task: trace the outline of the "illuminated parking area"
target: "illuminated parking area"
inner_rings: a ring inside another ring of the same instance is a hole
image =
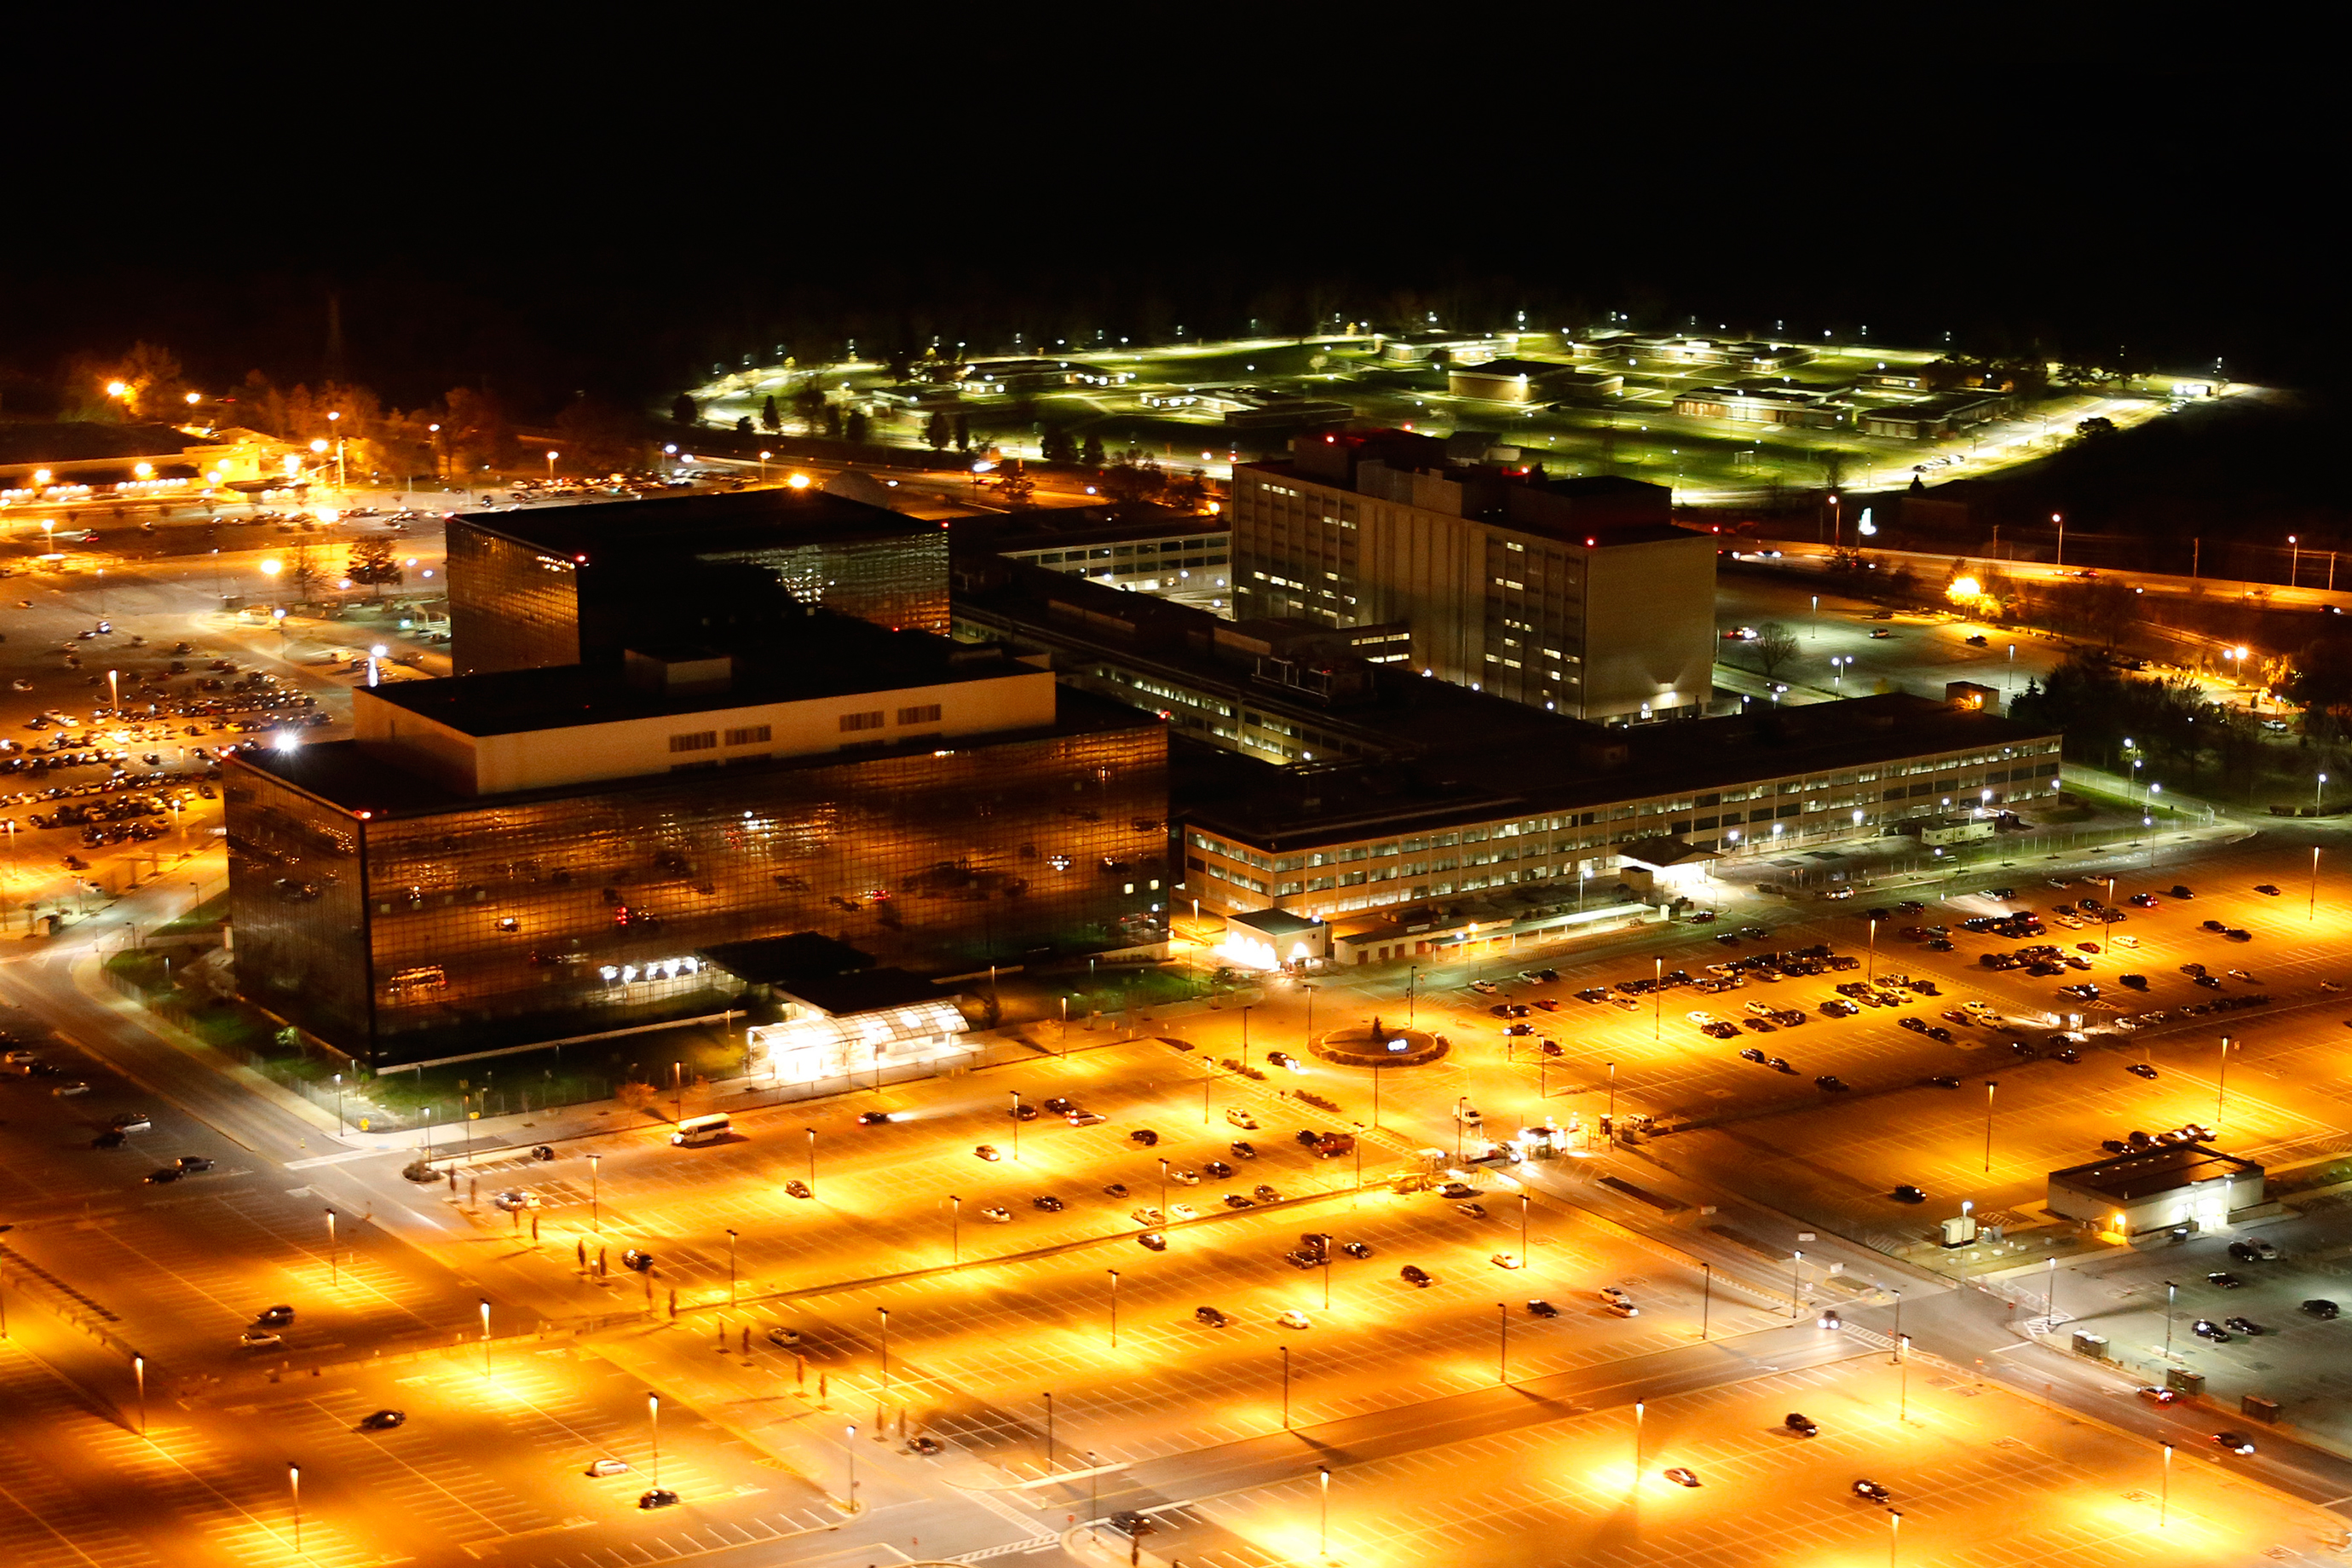
[[[1546,1425],[1433,1446],[1370,1439],[1365,1446],[1402,1449],[1360,1464],[1337,1452],[1328,1493],[1328,1553],[1355,1568],[1465,1561],[1513,1568],[1566,1562],[1866,1568],[1895,1563],[2031,1563],[2062,1568],[2109,1568],[2122,1561],[2302,1561],[2342,1532],[2338,1521],[2237,1476],[2217,1454],[2178,1449],[2168,1469],[2158,1445],[2069,1416],[1916,1359],[1905,1379],[1878,1354],[1804,1373],[1767,1376],[1709,1393],[1647,1401],[1638,1422],[1630,1401]],[[1280,1562],[1315,1562],[1326,1545],[1314,1448],[1300,1445],[1297,1479],[1170,1509],[1152,1551],[1190,1560],[1208,1541],[1238,1538]],[[1791,1410],[1814,1418],[1821,1436],[1802,1439],[1781,1424]],[[1885,1504],[1855,1494],[1853,1483],[1866,1479],[1888,1489]],[[1696,1489],[1667,1479],[1675,1468],[1690,1471]]]

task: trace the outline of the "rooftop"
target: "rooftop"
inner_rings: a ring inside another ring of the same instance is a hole
[[[961,646],[924,633],[888,630],[844,615],[822,610],[772,624],[764,637],[731,650],[731,677],[719,685],[663,690],[632,685],[618,664],[597,663],[469,675],[380,687],[366,692],[370,698],[477,737],[1003,678],[1034,673],[990,649]],[[667,658],[727,659],[726,653],[666,648],[646,650]]]
[[[216,444],[209,438],[194,436],[162,424],[104,424],[90,422],[0,422],[0,466],[135,458],[175,456],[190,448]]]
[[[2225,1154],[2197,1142],[2158,1146],[2147,1152],[2123,1155],[2052,1173],[2050,1179],[2117,1202],[2126,1202],[2189,1185],[2262,1173],[2262,1167],[2256,1163]]]
[[[724,557],[836,539],[934,531],[942,526],[813,488],[797,490],[786,488],[716,492],[490,514],[468,514],[461,524],[574,561],[612,563],[645,558]]]
[[[815,931],[802,931],[781,936],[720,944],[698,950],[696,955],[750,984],[788,986],[872,968],[875,959],[858,948]]]
[[[1347,842],[1396,825],[1399,831],[1438,829],[1518,814],[1565,812],[1630,800],[1691,795],[1747,782],[1860,767],[1872,763],[1942,752],[1989,749],[2057,739],[2057,731],[1895,692],[1727,717],[1606,729],[1474,693],[1463,695],[1517,714],[1517,728],[1488,723],[1475,732],[1424,720],[1413,727],[1432,741],[1425,755],[1287,770],[1171,738],[1180,816],[1269,851]]]
[[[953,1000],[954,994],[929,980],[895,967],[850,972],[823,978],[814,977],[778,987],[786,994],[834,1018],[917,1005]]]
[[[1486,376],[1523,376],[1534,378],[1575,372],[1576,367],[1563,363],[1536,361],[1514,358],[1498,358],[1471,365],[1454,366],[1452,374]]]
[[[356,740],[301,743],[289,750],[259,749],[230,754],[230,768],[248,767],[358,817],[425,816],[536,801],[677,787],[680,775],[662,773],[486,795],[461,795],[425,776],[386,764],[381,755],[364,752]],[[1065,689],[1057,691],[1055,723],[1033,731],[1005,731],[952,742],[952,750],[966,750],[1056,734],[1079,734],[1160,725],[1157,716],[1091,694]],[[712,773],[689,775],[714,787],[751,787],[742,781],[774,772],[827,767],[905,754],[877,747],[871,751],[827,753],[738,763]],[[459,679],[477,680],[509,679],[502,675]],[[451,685],[455,680],[417,684]]]

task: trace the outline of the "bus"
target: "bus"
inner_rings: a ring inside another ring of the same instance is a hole
[[[677,1124],[670,1140],[673,1146],[688,1147],[701,1146],[727,1139],[731,1134],[730,1118],[723,1112],[684,1119]]]

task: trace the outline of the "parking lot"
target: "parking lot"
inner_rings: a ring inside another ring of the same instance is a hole
[[[1648,1403],[1638,1423],[1629,1404],[1519,1431],[1357,1466],[1330,1452],[1328,1552],[1349,1564],[1397,1565],[1444,1561],[1513,1566],[1596,1560],[1628,1563],[1872,1564],[1888,1561],[2049,1564],[2055,1568],[2101,1568],[2149,1557],[2221,1563],[2334,1561],[2322,1546],[2336,1521],[2239,1478],[2217,1451],[2177,1452],[2168,1480],[2158,1447],[1919,1363],[1902,1378],[1884,1356],[1867,1356],[1807,1373],[1761,1376],[1736,1387]],[[1175,1504],[1150,1550],[1191,1562],[1255,1565],[1314,1560],[1324,1543],[1313,1455],[1303,1455],[1297,1481]],[[1791,1409],[1812,1416],[1822,1434],[1801,1439],[1781,1424]],[[1855,1494],[1853,1483],[1866,1479],[1887,1489],[1885,1504]],[[1675,1468],[1689,1471],[1696,1488],[1667,1479]]]

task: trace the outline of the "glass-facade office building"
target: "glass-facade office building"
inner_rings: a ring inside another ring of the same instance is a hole
[[[940,748],[771,761],[472,798],[393,767],[346,742],[232,757],[226,782],[236,972],[247,997],[362,1059],[396,1063],[709,1011],[734,983],[695,955],[714,944],[814,930],[845,940],[884,962],[939,974],[1164,942],[1169,895],[1166,730],[1154,717],[1080,694],[1064,693],[1053,729]]]
[[[758,490],[452,519],[446,531],[453,662],[458,675],[559,667],[615,657],[631,642],[647,637],[709,641],[772,615],[777,593],[884,627],[946,634],[950,626],[948,536],[944,527],[820,491]]]

